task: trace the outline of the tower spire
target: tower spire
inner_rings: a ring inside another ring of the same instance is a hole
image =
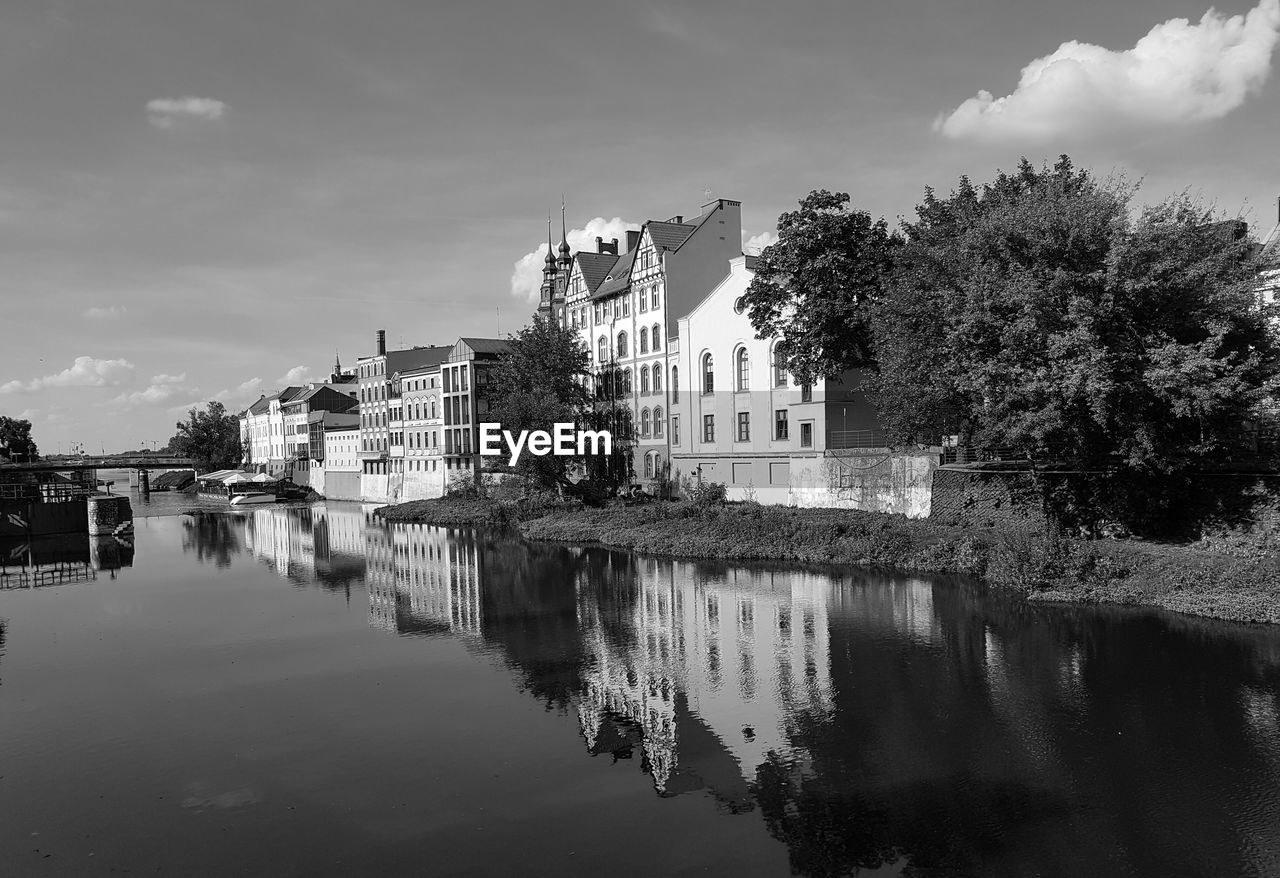
[[[567,270],[571,263],[570,250],[570,246],[567,241],[567,230],[565,216],[565,208],[564,197],[562,193],[562,203],[561,207],[562,223],[562,240],[559,247],[560,258],[559,261],[560,267]]]

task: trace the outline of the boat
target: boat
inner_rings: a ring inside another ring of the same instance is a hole
[[[231,495],[229,502],[231,506],[269,503],[273,503],[277,502],[277,496],[274,494],[256,491],[236,493]]]

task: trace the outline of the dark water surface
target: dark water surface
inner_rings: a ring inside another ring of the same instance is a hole
[[[1029,606],[957,580],[664,560],[624,553],[525,544],[511,537],[376,523],[358,504],[139,518],[129,566],[91,571],[63,585],[0,592],[0,875],[165,874],[188,875],[706,874],[1063,875],[1280,875],[1280,632],[1142,612]]]

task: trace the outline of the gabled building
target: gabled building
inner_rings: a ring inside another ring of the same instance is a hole
[[[309,474],[313,461],[323,460],[323,444],[313,443],[309,425],[313,415],[326,413],[343,414],[355,411],[358,407],[357,390],[355,384],[326,384],[312,383],[307,385],[296,395],[280,406],[284,428],[286,468],[291,468],[293,480],[300,484],[310,484]]]

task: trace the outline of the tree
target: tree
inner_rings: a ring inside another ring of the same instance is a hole
[[[168,446],[175,455],[192,458],[196,461],[198,469],[203,472],[238,467],[245,458],[247,451],[241,441],[238,417],[227,412],[224,405],[217,401],[210,401],[203,413],[194,408],[189,409],[187,421],[176,423],[177,433],[168,441]]]
[[[1027,458],[1070,462],[1082,468],[1118,470],[1116,485],[1154,484],[1239,454],[1241,425],[1276,384],[1280,355],[1267,327],[1268,312],[1257,305],[1258,264],[1240,223],[1222,220],[1184,195],[1131,214],[1132,188],[1120,180],[1098,181],[1062,156],[1054,166],[1036,168],[1027,161],[978,190],[966,179],[944,200],[927,190],[915,222],[903,224],[906,240],[894,273],[870,320],[877,371],[868,386],[892,441],[926,441],[951,432],[980,447],[1003,448]]]
[[[799,202],[799,210],[781,214],[778,223],[778,242],[764,249],[757,261],[754,276],[743,298],[758,338],[780,337],[779,352],[788,370],[802,383],[810,384],[820,378],[836,376],[849,369],[869,365],[873,361],[870,310],[891,274],[901,239],[889,231],[885,219],[873,220],[867,212],[849,209],[849,194],[815,190]]]
[[[32,423],[27,419],[16,419],[5,416],[0,416],[0,456],[4,456],[16,461],[30,461],[38,458],[38,450],[36,444],[31,437]]]

